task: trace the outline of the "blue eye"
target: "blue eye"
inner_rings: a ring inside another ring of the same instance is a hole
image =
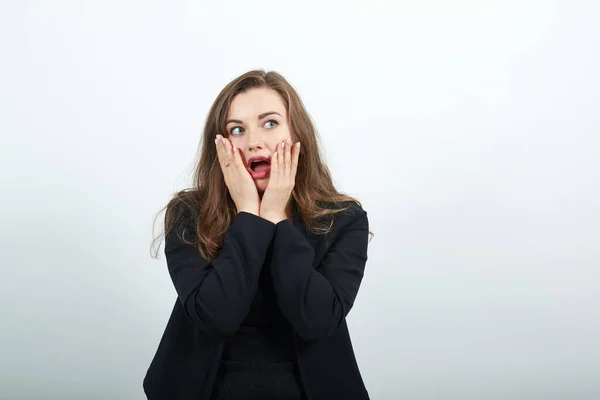
[[[269,120],[265,122],[265,126],[267,129],[271,129],[278,125],[277,121],[273,120]]]
[[[235,127],[231,129],[230,132],[233,135],[238,135],[242,133],[243,132],[243,128],[239,127]]]

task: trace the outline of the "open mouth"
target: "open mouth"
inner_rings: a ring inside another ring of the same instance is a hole
[[[265,178],[269,175],[270,171],[271,163],[269,157],[259,156],[249,158],[248,162],[249,170],[251,174],[254,179],[260,179]]]
[[[250,169],[255,172],[261,172],[265,171],[270,168],[271,163],[265,160],[256,160],[250,163]]]

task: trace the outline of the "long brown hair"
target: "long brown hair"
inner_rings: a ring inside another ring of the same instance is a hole
[[[214,139],[218,133],[226,137],[225,123],[228,111],[234,97],[238,94],[256,88],[269,88],[279,93],[287,111],[288,123],[296,141],[300,141],[302,145],[292,198],[296,205],[300,217],[311,231],[318,234],[325,234],[331,230],[333,221],[332,214],[346,210],[350,207],[347,202],[360,203],[352,197],[338,192],[334,186],[329,169],[322,161],[315,128],[296,90],[278,73],[271,71],[253,70],[242,75],[227,84],[217,97],[208,113],[201,142],[199,162],[194,174],[194,187],[177,192],[167,205],[164,221],[164,234],[156,238],[153,243],[169,234],[176,222],[184,218],[190,220],[186,224],[193,232],[186,232],[182,237],[184,241],[195,246],[200,254],[209,261],[215,257],[223,243],[224,235],[236,214],[236,207],[228,192],[218,160]],[[154,257],[158,259],[158,246]]]

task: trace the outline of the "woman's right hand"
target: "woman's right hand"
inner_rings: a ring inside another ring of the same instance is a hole
[[[229,140],[221,135],[217,135],[215,142],[219,161],[224,178],[230,194],[237,208],[238,213],[243,211],[257,215],[259,215],[260,199],[255,183],[250,174],[245,167],[238,149],[233,146]]]

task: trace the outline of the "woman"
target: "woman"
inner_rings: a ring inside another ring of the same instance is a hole
[[[217,97],[207,118],[194,188],[179,193],[168,203],[165,218],[165,254],[170,275],[178,296],[165,331],[144,380],[143,386],[148,399],[311,399],[344,400],[369,398],[356,363],[345,319],[357,295],[365,267],[369,232],[367,215],[357,201],[336,191],[328,170],[320,159],[315,129],[297,93],[282,76],[274,72],[251,71],[230,82]]]

